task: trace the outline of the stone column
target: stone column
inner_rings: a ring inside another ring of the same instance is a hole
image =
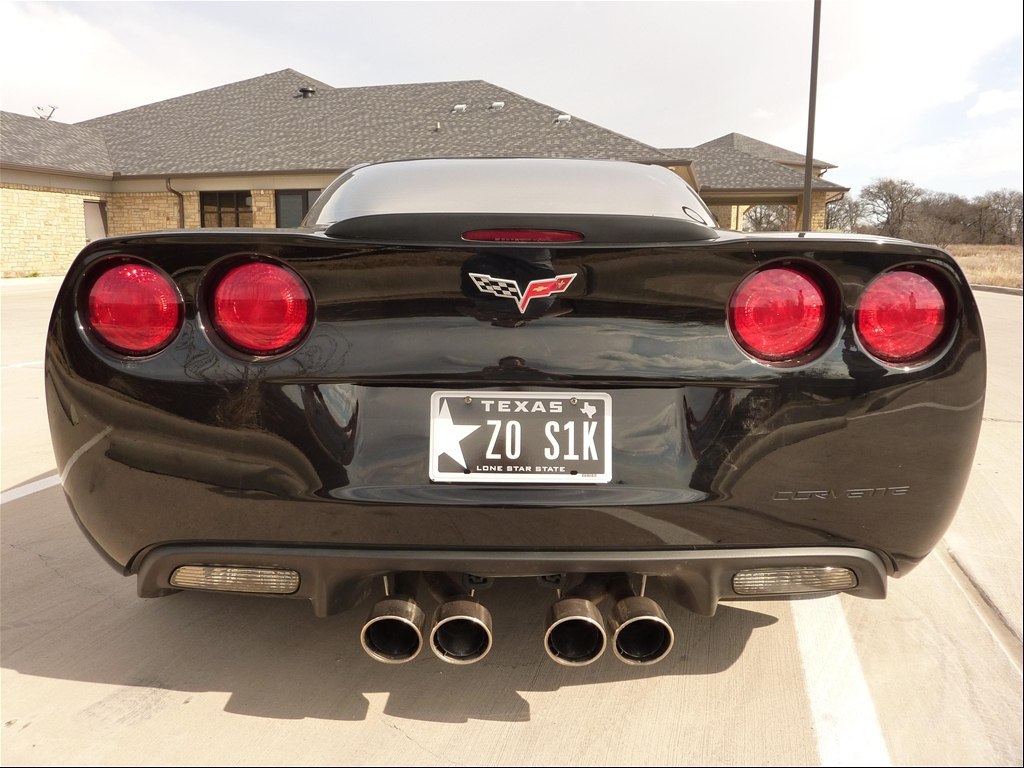
[[[253,226],[259,228],[276,228],[276,215],[275,194],[274,190],[261,189],[257,190],[251,190],[252,196]]]

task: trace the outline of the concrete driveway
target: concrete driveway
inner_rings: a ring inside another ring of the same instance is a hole
[[[499,583],[488,595],[499,639],[489,657],[473,667],[448,667],[427,654],[400,668],[373,663],[356,640],[364,609],[318,620],[304,603],[192,593],[152,601],[135,598],[133,581],[119,577],[96,555],[73,523],[57,483],[42,397],[42,347],[57,280],[2,281],[2,557],[0,579],[2,598],[2,764],[430,764],[769,764],[820,765],[950,764],[1021,765],[1022,759],[1021,609],[1022,603],[1022,297],[979,292],[989,347],[989,389],[981,440],[971,481],[957,519],[940,547],[908,577],[891,583],[887,601],[864,601],[842,596],[813,600],[724,604],[713,619],[689,615],[665,601],[678,643],[669,660],[651,668],[629,668],[607,655],[590,667],[569,670],[552,664],[540,649],[544,605],[532,583]]]

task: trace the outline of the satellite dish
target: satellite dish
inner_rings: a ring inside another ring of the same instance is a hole
[[[53,105],[49,105],[45,107],[41,106],[34,106],[33,109],[39,118],[45,120],[49,120],[57,107]]]

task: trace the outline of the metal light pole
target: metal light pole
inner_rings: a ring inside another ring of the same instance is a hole
[[[813,152],[815,120],[817,79],[820,28],[821,0],[814,0],[811,65],[807,141],[803,197],[802,231],[806,232],[810,230],[811,216],[811,196]]]

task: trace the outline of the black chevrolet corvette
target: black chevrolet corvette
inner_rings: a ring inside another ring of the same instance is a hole
[[[954,261],[938,248],[889,239],[811,234],[743,234],[715,229],[711,213],[687,184],[667,169],[618,162],[523,159],[393,161],[351,169],[326,189],[299,230],[173,230],[92,242],[73,263],[55,304],[46,350],[46,391],[53,442],[68,504],[90,542],[147,597],[200,589],[307,599],[319,616],[350,608],[377,592],[360,640],[369,655],[386,662],[408,661],[426,644],[444,661],[470,664],[487,654],[493,638],[484,589],[496,578],[527,577],[552,590],[544,649],[558,663],[581,666],[598,658],[608,644],[625,663],[654,663],[670,652],[674,630],[647,590],[654,579],[689,610],[711,616],[719,601],[842,592],[881,599],[889,576],[902,576],[929,553],[951,521],[967,481],[981,420],[985,386],[984,342],[974,297]],[[429,622],[422,607],[431,594],[438,604]]]

